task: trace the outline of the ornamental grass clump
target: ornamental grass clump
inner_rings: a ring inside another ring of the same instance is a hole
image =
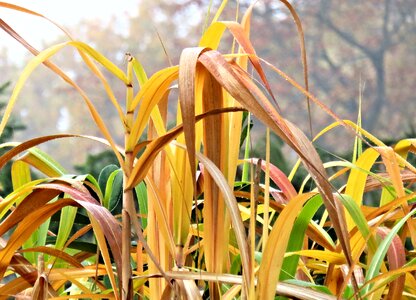
[[[331,299],[340,298],[396,299],[416,293],[415,269],[413,247],[416,243],[414,212],[416,168],[406,159],[415,153],[416,139],[401,140],[393,147],[389,147],[355,123],[338,117],[309,91],[306,53],[301,21],[288,1],[281,0],[293,17],[298,31],[304,69],[304,83],[298,83],[272,64],[258,57],[249,37],[252,5],[240,21],[219,21],[225,1],[197,45],[182,51],[179,64],[159,70],[149,77],[144,70],[145,62],[140,62],[130,54],[126,54],[126,70],[121,69],[89,45],[76,39],[54,22],[67,36],[67,41],[39,51],[34,48],[7,24],[0,19],[0,27],[35,55],[25,67],[11,94],[0,125],[0,132],[4,129],[26,81],[38,66],[45,65],[80,94],[102,136],[97,137],[70,133],[41,136],[19,143],[8,142],[1,145],[7,152],[0,157],[0,167],[12,161],[13,192],[0,201],[0,272],[2,297],[26,296],[37,299],[55,298],[156,299],[182,298],[187,299],[272,299],[276,297],[304,299]],[[352,161],[335,160],[323,163],[310,139],[293,123],[284,118],[277,107],[279,100],[266,76],[266,70],[277,74],[305,95],[308,105],[315,105],[332,117],[334,122],[315,136],[330,135],[333,128],[341,126],[355,138]],[[36,146],[61,139],[86,139],[105,145],[114,152],[120,167],[112,165],[104,168],[98,179],[88,174],[70,175],[53,157]],[[49,60],[65,48],[74,48],[84,64],[101,83],[124,131],[124,145],[119,145],[87,93],[58,66]],[[247,115],[253,115],[268,128],[265,159],[249,158],[249,146],[241,158],[241,140],[247,138]],[[270,131],[276,134],[297,154],[299,161],[289,176],[270,163]],[[291,181],[300,163],[309,172],[303,185],[312,180],[315,188],[309,191],[296,190]],[[231,33],[239,50],[222,53],[217,50],[226,31]],[[125,99],[117,99],[107,78],[114,75],[125,88]],[[168,106],[171,101],[177,101],[176,122],[167,126]],[[45,18],[40,14],[12,4],[0,2],[0,7]],[[365,205],[366,196],[374,190],[381,191],[376,208]],[[241,165],[244,170],[240,179],[236,174]],[[175,100],[171,94],[176,88],[179,93]],[[42,175],[33,179],[32,169]]]

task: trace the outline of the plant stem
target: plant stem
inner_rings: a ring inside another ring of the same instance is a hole
[[[129,80],[127,84],[126,97],[126,108],[125,131],[125,162],[123,178],[123,200],[122,229],[122,262],[123,266],[122,281],[122,300],[133,299],[132,280],[132,272],[130,263],[131,257],[130,258],[131,238],[131,218],[136,218],[134,204],[133,190],[127,187],[128,182],[133,168],[134,158],[132,150],[129,148],[130,130],[134,116],[134,111],[131,110],[131,104],[133,97],[132,74],[132,61],[133,59],[131,55],[127,53],[126,56],[128,62],[127,71],[127,76]]]

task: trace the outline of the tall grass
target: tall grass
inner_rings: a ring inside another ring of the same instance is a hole
[[[351,121],[341,119],[308,91],[307,64],[301,22],[288,1],[283,1],[295,20],[300,36],[305,83],[299,84],[273,65],[258,57],[249,37],[252,6],[248,9],[241,21],[218,21],[226,1],[203,35],[197,47],[184,49],[178,65],[160,70],[148,77],[139,61],[127,53],[127,70],[122,70],[90,46],[67,35],[68,41],[38,52],[2,20],[0,26],[35,55],[22,71],[11,95],[0,126],[0,132],[4,129],[26,80],[39,65],[44,64],[79,92],[102,136],[94,137],[69,133],[37,137],[21,143],[7,143],[0,146],[9,149],[0,159],[0,167],[13,160],[12,174],[14,191],[0,201],[0,274],[1,280],[0,294],[3,298],[23,296],[39,299],[53,298],[130,299],[137,298],[160,299],[180,298],[195,299],[272,299],[276,296],[303,299],[366,298],[370,299],[410,297],[415,294],[413,246],[416,242],[413,215],[415,168],[406,159],[415,153],[416,139],[402,140],[390,148]],[[334,127],[342,126],[356,138],[353,160],[322,162],[311,140],[294,124],[285,119],[276,107],[278,102],[268,81],[264,67],[276,73],[304,94],[306,99],[333,117],[335,121],[314,138],[329,134]],[[121,168],[106,167],[97,179],[90,175],[70,175],[49,155],[36,147],[56,139],[88,139],[108,146],[117,157]],[[124,131],[124,145],[117,145],[104,120],[87,94],[56,65],[48,60],[68,46],[74,48],[84,63],[99,80],[118,115]],[[244,111],[251,113],[295,151],[299,159],[290,176],[269,163],[271,154],[267,153],[265,160],[240,157]],[[301,162],[307,170],[306,182],[313,180],[315,188],[310,191],[296,190],[290,180]],[[225,31],[230,32],[238,46],[238,50],[223,54],[217,51]],[[107,78],[114,75],[126,89],[125,100],[116,99]],[[178,102],[174,127],[167,125],[168,101]],[[0,6],[44,18],[44,16],[15,5],[0,2]],[[376,207],[366,206],[365,199],[380,190]],[[121,214],[111,214],[120,198],[122,202]],[[236,178],[237,167],[245,165],[244,177]],[[177,88],[179,96],[175,101],[170,93]],[[32,168],[43,175],[32,179]],[[260,172],[267,174],[261,183]]]

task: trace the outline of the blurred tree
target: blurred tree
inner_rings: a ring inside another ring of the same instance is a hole
[[[339,59],[334,58],[334,54],[328,52],[332,49],[321,48],[320,58],[326,63],[330,70],[335,71],[343,67],[342,65],[352,60],[363,60],[372,70],[373,76],[370,89],[372,96],[368,105],[366,117],[364,121],[368,129],[373,130],[377,126],[382,115],[387,117],[396,99],[389,99],[391,95],[389,88],[393,88],[389,77],[397,75],[396,63],[406,58],[397,56],[394,51],[406,51],[415,60],[414,48],[416,29],[416,7],[414,1],[402,0],[374,0],[362,2],[352,1],[344,1],[320,0],[317,6],[311,9],[311,3],[308,3],[309,7],[307,11],[312,11],[316,17],[317,21],[322,23],[326,30],[322,31],[321,41],[325,41],[325,35],[335,35],[334,40],[351,49]],[[388,63],[389,55],[393,55],[393,63]],[[412,96],[408,94],[409,104]]]
[[[363,98],[363,116],[365,127],[384,137],[403,133],[409,119],[413,124],[416,107],[410,104],[415,100],[412,90],[416,70],[412,67],[416,64],[416,7],[413,0],[370,0],[365,2],[353,0],[340,1],[322,0],[292,0],[293,4],[301,17],[305,34],[309,66],[311,91],[343,118],[355,120],[357,115],[360,80],[365,83]],[[157,70],[172,64],[177,64],[183,48],[196,45],[207,24],[211,22],[213,16],[221,1],[195,0],[157,0],[139,2],[136,10],[122,20],[114,18],[105,21],[95,19],[85,20],[70,30],[77,39],[88,42],[123,69],[125,68],[124,53],[129,52],[141,61],[149,76]],[[31,120],[31,128],[24,133],[29,136],[65,132],[99,135],[82,100],[75,91],[45,68],[41,67],[33,73],[18,100],[21,116]],[[271,62],[297,80],[302,83],[302,70],[298,37],[295,26],[287,8],[277,0],[264,0],[256,3],[252,20],[252,41],[260,56]],[[115,136],[119,136],[117,142],[122,143],[123,137],[117,114],[108,101],[101,84],[80,62],[80,56],[72,49],[66,49],[53,58],[87,93]],[[275,74],[268,75],[284,116],[308,132],[307,113],[304,96]],[[104,148],[94,144],[77,142],[77,154],[61,150],[66,146],[62,142],[48,144],[46,151],[52,154],[68,168],[84,160],[87,153],[96,153]],[[241,19],[241,15],[251,2],[250,0],[230,1],[221,19],[228,20]],[[313,123],[316,131],[333,120],[318,109],[313,109]],[[124,86],[116,78],[108,76],[109,81],[119,102],[124,103],[125,93]],[[47,107],[40,118],[35,107]],[[0,51],[1,66],[5,66],[4,56]],[[327,139],[326,143],[339,143]],[[17,73],[12,73],[9,78],[14,78]],[[237,4],[240,16],[236,16]],[[8,61],[8,70],[12,64]],[[55,41],[61,42],[63,37]]]

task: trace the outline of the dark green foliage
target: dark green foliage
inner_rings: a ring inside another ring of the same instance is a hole
[[[98,178],[101,172],[106,166],[110,165],[114,165],[118,166],[118,162],[116,157],[112,151],[104,151],[97,154],[88,154],[87,158],[84,164],[74,166],[76,171],[82,174],[91,174],[94,178]]]
[[[105,167],[101,172],[98,179],[99,185],[102,192],[104,196],[104,206],[114,215],[121,214],[122,207],[123,185],[123,174],[120,169],[120,168],[113,164]]]
[[[15,118],[11,118],[5,128],[2,135],[0,137],[0,142],[1,144],[11,140],[15,132],[21,130],[25,130],[25,127],[21,121]],[[0,170],[0,196],[4,196],[8,194],[12,191],[12,185],[10,173],[11,163],[9,163]],[[2,95],[3,96],[6,90],[9,86],[11,82],[6,82],[0,86],[0,111],[5,107],[7,99],[3,99]],[[0,148],[0,156],[7,150],[1,149]]]

